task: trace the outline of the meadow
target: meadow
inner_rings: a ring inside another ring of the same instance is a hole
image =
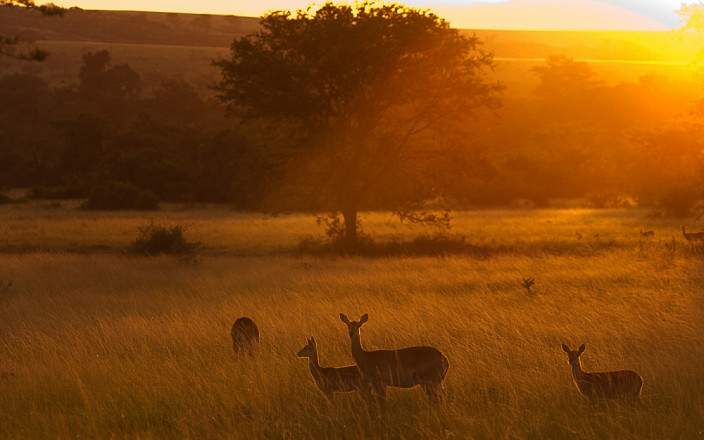
[[[702,253],[683,241],[677,221],[650,217],[642,210],[595,211],[591,210],[481,211],[457,213],[452,232],[487,250],[483,255],[352,257],[318,257],[295,252],[298,241],[321,232],[310,215],[270,216],[235,213],[224,208],[168,206],[158,213],[88,213],[63,205],[33,204],[0,206],[0,280],[14,282],[0,293],[0,438],[471,438],[484,439],[545,438],[615,439],[704,438],[704,348],[701,335],[704,313]],[[371,315],[361,334],[367,347],[386,348],[426,344],[438,347],[450,360],[444,405],[433,409],[419,389],[391,391],[384,415],[368,409],[356,394],[339,394],[331,406],[315,388],[305,361],[294,356],[311,334],[317,338],[323,366],[352,364],[348,337],[338,315],[341,311],[356,319],[363,313]],[[634,369],[646,380],[640,404],[596,406],[578,396],[561,343],[588,344],[583,359],[586,370]],[[123,254],[139,227],[149,221],[188,225],[187,238],[203,243],[199,262],[190,265],[171,257],[136,257]],[[234,361],[228,332],[235,317],[251,316],[262,330],[262,349],[254,361]],[[396,223],[388,213],[364,215],[364,228],[379,240],[404,239],[429,231]],[[520,286],[523,277],[537,278],[532,293]],[[640,228],[654,229],[655,238],[641,238]]]

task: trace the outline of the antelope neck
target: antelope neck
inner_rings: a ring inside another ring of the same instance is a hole
[[[309,365],[311,369],[316,369],[316,370],[320,368],[318,354],[316,350],[312,355],[308,357],[309,361]]]
[[[571,363],[571,367],[573,376],[576,380],[580,380],[584,376],[584,372],[582,369],[581,363],[581,359],[577,358],[574,362]]]
[[[312,356],[309,357],[309,369],[312,375],[317,381],[322,378],[321,368],[319,364],[319,360],[317,351],[315,351]]]
[[[364,354],[364,349],[362,348],[361,341],[361,336],[359,332],[359,330],[357,333],[352,336],[351,335],[351,339],[352,351],[353,357],[357,358],[363,356]]]

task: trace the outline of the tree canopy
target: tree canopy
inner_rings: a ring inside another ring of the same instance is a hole
[[[492,56],[483,50],[478,38],[465,36],[433,13],[400,5],[365,2],[354,6],[326,4],[315,11],[311,8],[294,13],[277,11],[262,18],[260,32],[233,41],[230,58],[216,62],[223,74],[218,88],[221,99],[227,103],[231,111],[243,117],[267,120],[286,130],[288,141],[280,153],[285,165],[284,182],[292,192],[287,197],[317,209],[343,213],[346,240],[356,239],[358,210],[392,204],[403,219],[434,222],[445,217],[423,214],[419,208],[423,202],[445,196],[453,175],[462,171],[461,161],[466,153],[459,150],[457,138],[463,136],[463,122],[478,108],[495,106],[500,85],[486,81],[485,75],[493,66]]]

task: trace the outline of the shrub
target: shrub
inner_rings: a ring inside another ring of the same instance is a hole
[[[7,195],[1,192],[0,193],[0,205],[4,204],[8,204],[13,202],[12,198],[11,198]]]
[[[84,209],[97,210],[151,210],[158,209],[158,197],[152,192],[147,190],[143,190],[131,184],[120,182],[108,182],[96,186],[92,189],[87,200],[83,205]]]
[[[664,215],[679,218],[687,217],[692,215],[701,197],[701,191],[695,186],[683,185],[670,188],[663,192],[658,199],[658,205]]]
[[[138,236],[132,244],[129,249],[131,253],[148,256],[156,256],[165,254],[185,256],[194,255],[200,246],[199,243],[189,242],[185,239],[184,232],[184,227],[179,225],[170,226],[156,225],[152,223],[139,228],[139,232]]]
[[[80,198],[85,196],[85,191],[75,186],[39,186],[31,189],[28,194],[28,198],[33,199],[43,199],[47,200],[66,199],[71,199]]]
[[[619,193],[615,191],[600,191],[587,194],[585,198],[589,207],[597,209],[607,209],[630,208],[634,207],[635,204],[632,198],[627,195]]]

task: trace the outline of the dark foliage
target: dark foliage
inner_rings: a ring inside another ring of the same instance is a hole
[[[40,186],[34,187],[29,191],[28,196],[31,199],[60,200],[67,199],[85,198],[86,194],[84,188],[76,186],[61,186]]]
[[[150,224],[143,227],[139,228],[138,236],[130,247],[129,251],[134,254],[147,256],[170,255],[177,255],[181,256],[194,255],[199,248],[199,244],[187,241],[184,234],[184,227],[179,225],[169,226]]]

